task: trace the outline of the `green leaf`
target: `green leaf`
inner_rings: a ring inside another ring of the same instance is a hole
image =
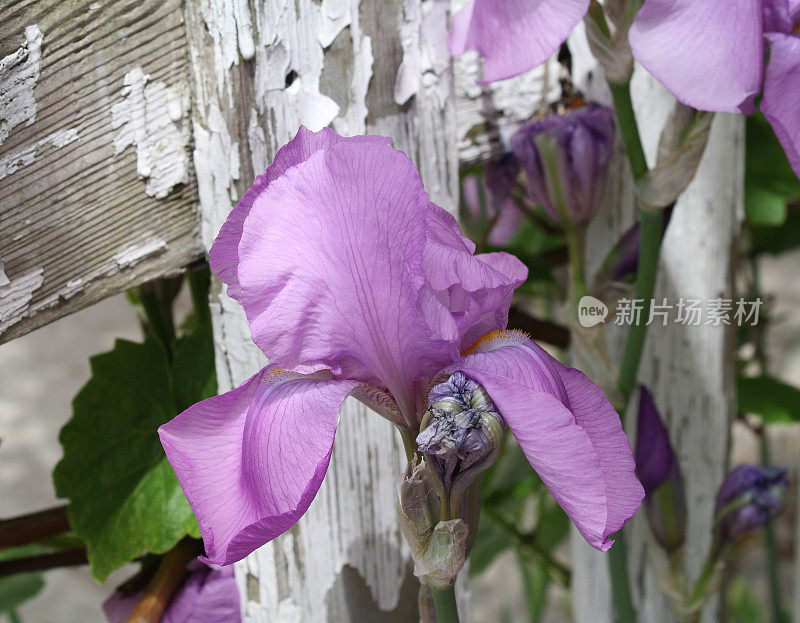
[[[0,614],[7,613],[15,610],[24,603],[37,595],[43,588],[45,584],[42,574],[38,573],[24,573],[0,578]],[[0,560],[7,560],[31,556],[43,553],[47,548],[32,543],[32,545],[16,547],[0,551]]]
[[[194,332],[179,340],[175,356],[172,365],[177,412],[181,412],[193,404],[216,394],[216,378],[214,368],[214,355],[212,330],[209,324],[199,326]]]
[[[498,556],[508,549],[517,545],[499,525],[497,523],[484,515],[478,525],[478,533],[469,556],[469,569],[470,575],[478,575],[487,569]]]
[[[760,415],[767,424],[780,423],[790,423],[800,421],[800,390],[777,379],[767,376],[761,376],[752,378],[738,377],[739,411],[743,413],[754,413]]]
[[[763,623],[767,620],[766,613],[766,608],[760,599],[753,592],[744,578],[738,577],[732,581],[727,594],[727,605],[731,620],[736,623]]]
[[[777,227],[765,226],[750,226],[753,251],[770,253],[776,255],[800,246],[800,211],[790,210],[783,225]]]
[[[747,117],[746,134],[745,209],[748,221],[753,224],[764,226],[782,225],[786,218],[786,204],[788,200],[800,198],[800,183],[770,125],[761,113]]]
[[[20,606],[37,595],[44,587],[45,583],[41,574],[35,573],[26,573],[0,578],[0,614],[15,610]]]
[[[211,352],[209,337],[200,331],[181,341],[172,367],[162,344],[151,338],[143,344],[118,339],[113,351],[91,358],[92,376],[73,401],[73,417],[59,435],[65,453],[54,472],[56,493],[70,500],[69,515],[72,528],[85,541],[93,577],[101,582],[114,570],[147,552],[165,553],[186,535],[199,536],[197,523],[159,442],[157,428],[209,391],[213,377],[213,356],[202,352],[205,346]]]

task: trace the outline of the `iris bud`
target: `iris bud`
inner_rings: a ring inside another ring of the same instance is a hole
[[[644,386],[640,386],[640,396],[636,442],[636,473],[645,491],[645,505],[649,524],[656,541],[670,554],[676,551],[684,544],[686,536],[686,508],[684,487],[680,468],[666,429],[657,410],[655,403],[650,393]]]
[[[456,372],[445,382],[434,387],[429,396],[430,405],[421,423],[421,431],[417,438],[418,448],[435,459],[444,477],[445,485],[449,488],[468,473],[474,478],[477,473],[486,469],[494,463],[503,445],[505,425],[487,392],[476,382],[460,372]]]
[[[469,529],[466,522],[459,518],[440,521],[441,503],[438,478],[430,468],[427,457],[412,460],[398,486],[397,513],[400,527],[407,542],[415,565],[414,574],[434,588],[443,589],[452,585],[466,560]]]
[[[719,539],[724,543],[733,542],[747,532],[763,527],[779,514],[783,507],[784,496],[788,485],[786,469],[772,465],[760,466],[749,464],[743,464],[732,470],[724,480],[719,490],[716,505],[716,519]]]
[[[599,207],[608,167],[614,152],[614,136],[615,130],[614,113],[610,108],[596,104],[591,104],[585,107],[573,110],[562,116],[555,115],[530,123],[517,132],[511,139],[511,147],[527,174],[531,194],[548,215],[565,227],[584,224],[593,216]]]

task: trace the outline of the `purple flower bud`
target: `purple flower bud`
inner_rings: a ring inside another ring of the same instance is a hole
[[[223,567],[209,566],[194,560],[188,567],[189,575],[170,601],[161,618],[161,623],[209,623],[221,621],[240,621],[240,600],[232,566]],[[108,623],[120,623],[125,622],[144,595],[140,592],[125,596],[118,590],[104,602],[103,609]]]
[[[736,466],[727,476],[718,491],[715,514],[720,538],[723,542],[733,542],[747,532],[763,527],[782,511],[784,494],[788,485],[786,469],[772,465],[760,466],[749,464]]]
[[[505,246],[511,242],[518,230],[524,215],[512,196],[520,169],[519,162],[513,154],[508,153],[486,164],[484,179],[476,173],[467,174],[462,180],[462,219],[465,229],[473,239],[482,239],[489,228],[487,240],[492,246]]]
[[[648,520],[654,537],[668,552],[674,551],[685,543],[686,527],[686,511],[684,487],[678,461],[669,440],[668,433],[663,423],[651,394],[644,386],[640,386],[640,396],[636,442],[636,473],[645,490],[645,502]]]
[[[416,441],[421,451],[437,459],[444,475],[451,475],[458,466],[459,473],[492,455],[494,459],[502,444],[504,433],[504,424],[486,391],[476,382],[459,371],[450,376],[447,381],[434,387],[429,396],[429,407]],[[455,460],[461,463],[456,467]],[[488,468],[492,461],[483,468]]]
[[[523,127],[511,138],[511,148],[527,173],[531,194],[549,216],[563,225],[586,223],[595,213],[599,205],[607,171],[614,149],[614,115],[612,109],[596,104],[591,104],[561,116],[550,116],[541,121],[535,121]]]

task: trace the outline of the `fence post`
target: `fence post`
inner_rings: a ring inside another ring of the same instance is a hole
[[[227,215],[255,177],[302,123],[314,131],[330,124],[341,134],[380,133],[395,137],[395,146],[407,152],[419,167],[431,199],[450,210],[455,209],[458,180],[450,56],[446,44],[450,0],[276,0],[259,1],[186,0],[185,17],[193,85],[192,117],[203,242],[207,249]],[[329,474],[308,513],[291,531],[236,565],[244,602],[244,621],[315,623],[321,622],[412,621],[417,618],[417,583],[395,517],[393,490],[405,458],[399,438],[389,424],[352,399],[344,405]],[[266,361],[251,341],[240,309],[217,286],[212,296],[219,389],[224,392],[247,378]]]
[[[727,468],[730,426],[736,407],[733,364],[735,353],[733,326],[684,326],[673,321],[665,328],[658,321],[650,329],[638,379],[650,388],[667,425],[684,474],[691,474],[686,483],[688,515],[687,562],[690,577],[697,578],[710,545],[716,490]],[[708,145],[695,179],[678,202],[663,246],[655,297],[659,303],[665,297],[673,306],[681,297],[706,300],[733,297],[733,249],[742,214],[744,155],[744,119],[739,116],[718,114],[714,120]],[[613,617],[606,556],[590,549],[576,532],[572,541],[574,570],[572,595],[576,623],[612,623]],[[675,619],[669,603],[661,592],[651,561],[651,547],[643,509],[626,529],[631,582],[640,623],[672,623]],[[606,205],[589,231],[589,261],[598,264],[621,233],[633,222],[632,186],[627,166],[621,161],[610,184]],[[652,165],[661,131],[675,99],[641,69],[637,67],[633,89],[634,103],[648,157]],[[580,31],[570,39],[576,80],[594,99],[606,99],[604,81],[587,48]],[[709,603],[702,619],[704,623],[718,620],[719,599]],[[635,409],[630,408],[625,428],[633,440]],[[606,328],[620,347],[622,335],[614,326]]]

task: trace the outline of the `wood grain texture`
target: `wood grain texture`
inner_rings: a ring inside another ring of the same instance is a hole
[[[179,0],[28,1],[2,0],[0,6],[0,74],[4,95],[0,96],[0,282],[0,343],[146,280],[177,271],[201,255],[195,206],[197,194],[190,170],[189,149],[187,54]]]
[[[728,466],[729,430],[736,404],[734,386],[734,326],[684,326],[674,322],[663,328],[657,322],[650,328],[638,379],[649,387],[669,430],[686,481],[688,517],[687,542],[687,566],[690,577],[697,577],[710,545],[715,494]],[[675,304],[680,297],[701,299],[732,298],[733,247],[743,212],[744,124],[742,116],[718,114],[714,121],[709,142],[696,177],[678,202],[662,248],[655,298]],[[642,509],[626,529],[630,570],[635,603],[642,623],[667,623],[676,620],[659,586],[653,563],[655,545],[650,539],[645,515]],[[576,623],[613,623],[613,616],[606,556],[589,548],[577,532],[573,532],[573,604]],[[590,273],[634,219],[633,188],[626,162],[618,156],[604,205],[588,232]],[[633,83],[633,99],[647,155],[652,166],[661,130],[676,100],[643,70],[637,67]],[[609,95],[579,29],[570,39],[577,81],[595,98],[608,102]],[[620,357],[624,336],[619,327],[606,326],[616,358]],[[718,598],[707,606],[702,619],[706,623],[718,620]],[[635,432],[635,410],[629,407],[626,428],[633,440]]]
[[[378,132],[395,137],[395,145],[416,160],[431,196],[452,210],[456,205],[457,165],[449,56],[445,45],[449,0],[273,0],[263,3],[187,0],[185,14],[191,66],[194,161],[198,178],[203,246],[209,246],[234,204],[283,143],[293,137],[301,123],[316,131],[329,124],[344,135]],[[352,399],[344,403],[329,473],[308,512],[290,531],[236,565],[247,621],[335,623],[374,621],[405,623],[416,618],[417,581],[410,575],[411,563],[395,517],[394,487],[406,460],[398,434],[387,422]],[[212,296],[219,390],[227,390],[245,380],[266,362],[252,342],[240,307],[220,290]],[[402,89],[395,89],[403,66]]]

